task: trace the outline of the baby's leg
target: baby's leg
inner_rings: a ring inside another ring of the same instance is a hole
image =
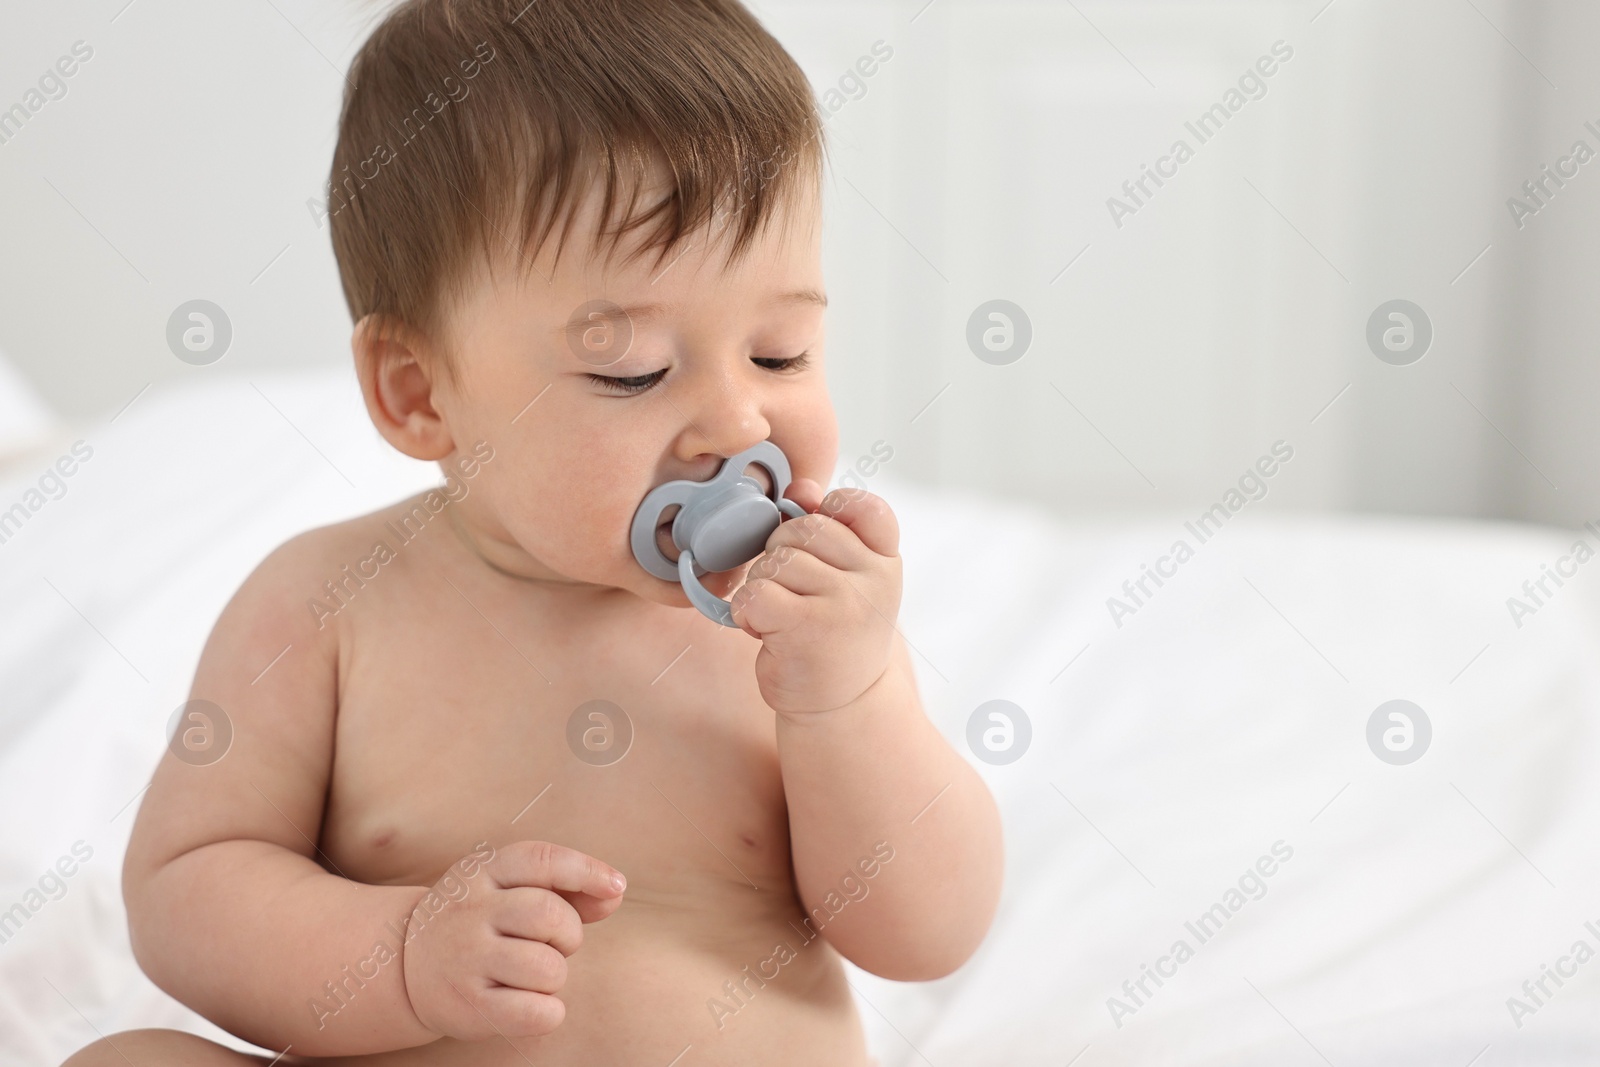
[[[62,1067],[140,1067],[258,1067],[272,1063],[269,1058],[239,1052],[193,1034],[168,1029],[143,1029],[117,1033],[96,1041],[80,1050],[63,1063]]]

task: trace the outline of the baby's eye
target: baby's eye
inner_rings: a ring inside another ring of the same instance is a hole
[[[624,395],[644,393],[657,384],[667,375],[664,369],[644,375],[621,377],[592,374],[584,374],[585,378],[615,393]],[[809,357],[809,352],[793,357],[756,357],[751,360],[762,368],[780,372],[793,372],[807,365]]]
[[[778,371],[795,371],[807,365],[809,357],[809,352],[804,352],[795,357],[783,358],[753,358],[752,362],[767,369]]]
[[[614,392],[625,394],[632,393],[641,393],[652,387],[664,378],[667,370],[663,369],[646,375],[626,377],[617,377],[594,374],[585,374],[586,378]]]

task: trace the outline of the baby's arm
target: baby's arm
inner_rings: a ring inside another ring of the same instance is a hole
[[[220,759],[163,757],[136,821],[122,876],[133,948],[139,964],[158,986],[227,1030],[258,1045],[310,1056],[360,1055],[423,1045],[445,1035],[464,1040],[545,1035],[563,1022],[566,961],[582,944],[582,924],[607,918],[621,902],[624,885],[612,867],[561,845],[523,840],[484,849],[463,841],[463,860],[442,875],[437,897],[428,886],[373,886],[346,879],[317,848],[334,753],[340,650],[337,625],[321,629],[306,604],[349,551],[318,551],[329,535],[320,530],[288,542],[260,565],[225,608],[204,649],[191,696],[220,705],[232,729],[232,742]],[[425,925],[409,930],[413,909],[423,900]]]
[[[305,602],[319,590],[316,534],[292,539],[263,561],[226,606],[204,648],[190,696],[220,705],[232,726],[232,744],[216,763],[189,763],[164,754],[137,816],[122,875],[132,944],[138,963],[158,986],[229,1031],[260,1046],[309,1055],[361,1054],[420,1045],[439,1037],[421,1025],[408,1002],[399,960],[381,967],[340,1006],[325,984],[341,985],[381,940],[393,946],[428,886],[366,886],[327,872],[316,849],[333,753],[339,646],[336,624],[321,630]],[[331,1018],[312,1007],[315,1001],[340,1007]]]
[[[981,778],[949,744],[923,712],[904,640],[895,635],[892,663],[880,681],[849,705],[821,714],[777,718],[778,743],[789,816],[796,883],[813,924],[842,955],[869,972],[895,980],[922,981],[946,976],[967,960],[987,932],[997,906],[1004,860],[997,806]],[[890,862],[877,863],[892,848]],[[888,848],[874,853],[878,841]]]
[[[992,922],[1002,885],[1003,847],[997,807],[981,778],[932,725],[922,708],[906,643],[893,623],[902,594],[897,521],[886,501],[862,490],[835,490],[824,498],[815,482],[796,481],[789,496],[813,514],[779,525],[733,601],[734,620],[763,642],[755,670],[764,699],[777,713],[777,739],[788,811],[796,886],[813,924],[841,954],[865,970],[896,980],[929,980],[947,975],[970,957]]]

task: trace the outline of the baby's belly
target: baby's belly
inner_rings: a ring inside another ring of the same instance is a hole
[[[630,890],[625,904],[606,920],[586,926],[584,944],[569,960],[569,977],[561,995],[567,1016],[556,1031],[543,1037],[462,1042],[446,1039],[416,1048],[363,1057],[321,1060],[317,1063],[373,1067],[411,1067],[424,1064],[457,1067],[604,1067],[614,1064],[685,1067],[740,1065],[863,1067],[869,1063],[861,1027],[838,953],[806,925],[792,892],[756,892],[745,885],[743,892],[695,893],[693,900]]]
[[[338,748],[319,847],[345,877],[374,884],[429,886],[479,842],[551,841],[597,858],[623,871],[629,881],[623,903],[610,917],[584,927],[584,942],[568,962],[564,1021],[546,1037],[435,1042],[410,1050],[320,1062],[377,1067],[564,1067],[745,1065],[867,1067],[864,1037],[839,954],[809,926],[794,889],[787,809],[773,716],[753,682],[755,646],[671,622],[596,636],[551,626],[507,633],[514,647],[541,648],[548,688],[531,683],[526,664],[498,644],[414,627],[415,604],[369,617],[378,629],[356,645],[341,683]],[[595,764],[572,748],[570,720],[598,692],[628,712],[632,741],[623,758]],[[692,644],[694,649],[670,672],[661,671]]]

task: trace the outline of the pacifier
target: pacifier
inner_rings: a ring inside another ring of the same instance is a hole
[[[635,559],[650,573],[662,579],[678,581],[693,605],[704,615],[725,626],[736,627],[730,603],[710,593],[698,580],[701,574],[731,570],[757,557],[785,517],[802,518],[807,512],[783,495],[792,479],[790,464],[781,449],[771,441],[763,441],[725,460],[719,471],[707,481],[676,480],[659,485],[644,497],[631,523],[630,542]],[[657,545],[656,532],[663,512],[674,504],[680,508],[671,525],[671,537],[680,554],[676,564],[667,558]],[[744,470],[753,462],[765,469],[772,481],[771,497]]]

